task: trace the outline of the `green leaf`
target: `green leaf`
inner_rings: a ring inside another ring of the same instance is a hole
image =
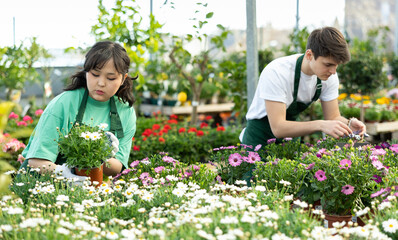
[[[206,18],[208,19],[213,17],[214,13],[215,12],[210,12],[206,14]]]

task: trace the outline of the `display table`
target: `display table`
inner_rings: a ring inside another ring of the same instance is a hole
[[[390,122],[385,122],[369,123],[365,123],[365,124],[367,128],[367,132],[368,134],[373,136],[387,134],[391,133],[391,139],[398,139],[398,121],[394,121]],[[381,140],[385,140],[387,139],[383,139]]]
[[[192,106],[177,106],[173,107],[169,106],[162,106],[146,104],[141,104],[140,106],[140,110],[145,113],[151,113],[160,111],[162,114],[167,115],[175,114],[178,115],[188,115],[192,113]],[[197,108],[197,112],[200,113],[212,113],[231,112],[234,106],[234,103],[222,103],[218,104],[211,104],[199,105]]]

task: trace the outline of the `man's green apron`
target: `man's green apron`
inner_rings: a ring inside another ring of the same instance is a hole
[[[115,102],[114,97],[110,97],[110,129],[109,131],[116,135],[117,133],[117,137],[120,138],[124,137],[123,129],[121,121],[119,116],[117,110]],[[88,90],[86,89],[83,96],[76,118],[74,125],[77,123],[82,124],[82,122],[87,103],[88,95]],[[55,164],[60,165],[61,165],[66,162],[66,160],[62,154],[58,154]],[[23,168],[27,169],[28,162],[27,158],[20,167]]]
[[[264,147],[266,145],[268,140],[275,138],[277,143],[281,143],[283,139],[277,139],[272,132],[269,122],[268,115],[260,119],[256,119],[248,120],[246,129],[243,136],[242,143],[246,145],[251,145],[254,147],[260,144]],[[322,87],[321,80],[317,78],[316,92],[311,101],[307,104],[297,101],[297,98],[300,80],[301,72],[301,67],[304,56],[304,54],[297,59],[295,68],[294,85],[293,101],[286,111],[286,120],[292,121],[296,121],[299,114],[309,107],[311,103],[317,101],[320,95]],[[245,175],[244,179],[249,183],[250,179],[252,176],[252,169]]]

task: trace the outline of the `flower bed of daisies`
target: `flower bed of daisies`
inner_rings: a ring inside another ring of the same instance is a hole
[[[2,196],[0,215],[0,238],[9,239],[233,239],[398,239],[398,209],[397,198],[398,176],[396,156],[398,146],[393,144],[367,145],[355,148],[351,139],[341,148],[328,140],[319,141],[317,145],[303,144],[287,138],[282,144],[275,144],[271,140],[267,146],[231,146],[215,148],[210,156],[211,164],[187,164],[164,152],[131,162],[130,167],[113,179],[106,180],[99,188],[91,187],[89,181],[80,187],[58,176],[38,174],[33,168],[30,172],[8,172],[14,179],[10,187],[14,194]],[[351,214],[365,223],[359,226],[354,219],[345,228],[343,223],[336,223],[333,228],[325,228],[323,221],[326,213]],[[322,208],[314,208],[315,200],[320,200]],[[250,181],[241,180],[250,171]]]

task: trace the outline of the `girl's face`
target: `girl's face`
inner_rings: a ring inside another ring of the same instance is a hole
[[[100,69],[92,69],[88,72],[86,76],[87,80],[87,85],[89,96],[95,100],[103,102],[108,101],[111,97],[115,95],[115,94],[123,83],[125,78],[127,77],[127,74],[124,75],[119,73],[115,68],[113,59],[111,59]]]

